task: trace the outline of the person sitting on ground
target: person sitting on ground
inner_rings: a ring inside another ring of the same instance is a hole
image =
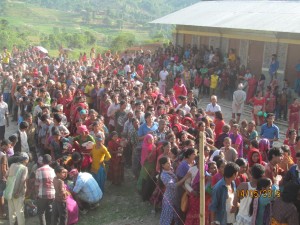
[[[74,198],[77,202],[80,210],[82,214],[86,214],[88,209],[92,209],[99,206],[99,202],[102,198],[103,194],[97,182],[90,173],[84,172],[80,172],[79,173],[77,169],[72,169],[69,173],[69,177],[74,181],[75,185],[72,191],[74,196]]]

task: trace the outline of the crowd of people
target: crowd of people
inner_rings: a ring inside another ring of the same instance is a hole
[[[279,64],[276,55],[272,56],[269,73],[271,84],[265,84],[266,77],[262,74],[258,80],[251,70],[240,64],[239,58],[233,49],[223,56],[219,49],[191,46],[179,47],[170,43],[153,52],[141,50],[134,54],[126,53],[119,55],[108,51],[103,54],[97,53],[93,47],[88,55],[83,52],[78,60],[71,60],[61,51],[58,58],[51,58],[33,46],[21,51],[15,45],[11,52],[4,48],[0,66],[1,77],[0,111],[0,219],[8,218],[11,225],[25,225],[25,216],[38,215],[41,225],[76,224],[80,213],[85,214],[98,207],[105,191],[106,180],[119,187],[124,181],[124,172],[132,173],[136,180],[136,188],[143,201],[150,201],[153,206],[153,212],[161,212],[160,225],[182,224],[189,225],[199,225],[200,199],[200,189],[205,188],[205,224],[240,225],[287,224],[292,225],[299,224],[300,197],[300,152],[299,119],[300,103],[287,81],[280,88],[276,75]],[[226,122],[216,96],[232,100],[232,119]],[[288,121],[287,137],[282,137],[274,121],[281,118]],[[245,104],[253,105],[252,118],[248,121],[241,118]],[[15,134],[5,138],[6,129],[11,123],[18,124]],[[199,131],[205,134],[204,154],[199,153]],[[200,173],[205,170],[205,187],[200,187]],[[207,96],[211,102],[206,107],[198,101]],[[199,158],[205,159],[205,168],[199,168]],[[278,147],[279,141],[285,143]]]

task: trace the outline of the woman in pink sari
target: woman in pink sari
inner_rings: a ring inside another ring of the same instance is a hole
[[[155,176],[156,166],[157,153],[153,135],[149,134],[147,134],[144,138],[142,146],[141,159],[141,164],[142,168],[137,182],[137,188],[141,193],[143,200],[149,200],[150,197],[155,188],[155,184],[153,181],[153,177]]]
[[[77,203],[74,199],[70,191],[70,190],[66,184],[65,186],[68,193],[68,195],[66,201],[67,208],[68,214],[68,221],[67,225],[77,224],[76,223],[78,222],[79,218],[78,219],[79,209]]]

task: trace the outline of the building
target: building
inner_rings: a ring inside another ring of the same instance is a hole
[[[251,68],[252,73],[258,76],[262,73],[266,74],[267,82],[269,78],[268,71],[272,54],[277,54],[279,62],[278,79],[281,83],[285,77],[292,86],[297,77],[295,67],[300,61],[300,2],[288,1],[203,1],[153,21],[150,23],[171,24],[176,25],[176,29],[173,35],[175,43],[182,46],[188,44],[200,46],[201,45],[212,46],[219,49],[224,53],[228,53],[229,49],[233,48],[241,60],[242,65]]]

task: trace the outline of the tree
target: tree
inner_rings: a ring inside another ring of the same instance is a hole
[[[133,46],[135,42],[135,35],[131,33],[122,33],[117,36],[117,37],[112,40],[111,45],[111,49],[114,51],[122,51],[129,47]]]

